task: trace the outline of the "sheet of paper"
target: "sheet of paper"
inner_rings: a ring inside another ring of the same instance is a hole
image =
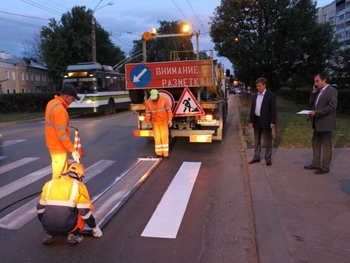
[[[308,115],[310,114],[311,110],[303,110],[299,112],[297,112],[297,114],[301,114]]]

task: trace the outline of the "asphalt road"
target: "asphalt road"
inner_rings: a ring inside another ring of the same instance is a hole
[[[229,113],[223,141],[206,144],[190,144],[186,138],[176,138],[171,141],[170,160],[164,160],[113,217],[103,229],[104,236],[98,239],[86,234],[83,244],[71,245],[65,242],[65,237],[56,237],[54,245],[44,246],[41,241],[45,233],[37,219],[33,218],[17,229],[10,229],[1,224],[2,220],[38,197],[42,186],[50,177],[49,173],[1,197],[17,180],[21,181],[29,175],[34,178],[36,173],[50,165],[50,158],[45,146],[43,122],[27,123],[0,127],[0,132],[4,138],[0,160],[0,257],[2,262],[143,262],[224,262],[257,262],[257,253],[246,158],[241,141],[236,100],[235,95],[230,95],[229,106]],[[86,168],[102,161],[108,161],[111,165],[101,168],[101,172],[86,183],[92,197],[110,182],[134,163],[137,158],[154,155],[153,142],[132,136],[136,125],[136,116],[131,112],[126,111],[110,116],[89,116],[71,119],[71,125],[79,128],[83,150],[87,155],[81,160]],[[177,173],[184,162],[200,163],[200,168],[178,230],[176,238],[165,238],[143,237],[142,233],[147,225]],[[14,162],[22,162],[24,158],[33,158],[29,163],[21,164]]]

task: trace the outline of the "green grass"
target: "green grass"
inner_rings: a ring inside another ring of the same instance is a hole
[[[17,121],[22,121],[35,119],[44,117],[44,112],[36,112],[32,113],[1,113],[0,116],[0,123],[3,123]]]
[[[306,147],[311,147],[312,129],[312,124],[308,119],[308,115],[298,115],[297,112],[310,109],[309,104],[296,104],[278,97],[277,98],[277,131],[278,137],[275,146],[282,147],[293,147],[297,148]],[[334,147],[350,147],[350,118],[346,115],[337,114],[336,121],[337,130],[333,132],[333,143]],[[245,130],[248,121],[249,107],[245,101],[241,101],[240,115],[241,121]],[[253,139],[246,136],[246,141],[248,142],[248,146],[251,146]],[[249,134],[247,131],[245,134]]]

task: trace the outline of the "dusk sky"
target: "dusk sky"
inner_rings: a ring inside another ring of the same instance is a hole
[[[27,48],[27,43],[32,41],[33,35],[39,34],[41,27],[47,25],[51,17],[60,20],[62,14],[71,11],[72,7],[77,6],[85,6],[89,9],[93,9],[99,4],[98,8],[95,12],[95,17],[98,23],[107,31],[111,33],[111,40],[125,52],[127,57],[133,45],[133,40],[139,40],[143,32],[148,31],[153,27],[159,27],[158,21],[186,21],[191,23],[196,32],[200,31],[199,42],[199,50],[213,50],[214,46],[210,39],[209,32],[210,27],[208,23],[215,10],[216,7],[220,5],[221,0],[155,0],[151,1],[137,0],[131,0],[125,1],[119,0],[115,0],[113,5],[106,5],[112,1],[102,0],[59,0],[14,0],[10,1],[2,1],[0,9],[0,26],[1,30],[0,47],[0,51],[8,52],[13,56],[22,57],[25,53]],[[214,50],[214,57],[224,64],[225,68],[231,69],[231,65],[226,58],[217,57]],[[332,2],[332,0],[319,0],[317,6],[324,6]],[[195,49],[195,36],[192,40]]]

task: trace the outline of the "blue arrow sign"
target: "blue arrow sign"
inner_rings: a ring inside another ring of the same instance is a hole
[[[152,78],[152,73],[149,67],[146,66],[142,64],[135,66],[131,71],[129,76],[130,80],[135,86],[140,87],[147,87],[150,82],[151,82]]]

